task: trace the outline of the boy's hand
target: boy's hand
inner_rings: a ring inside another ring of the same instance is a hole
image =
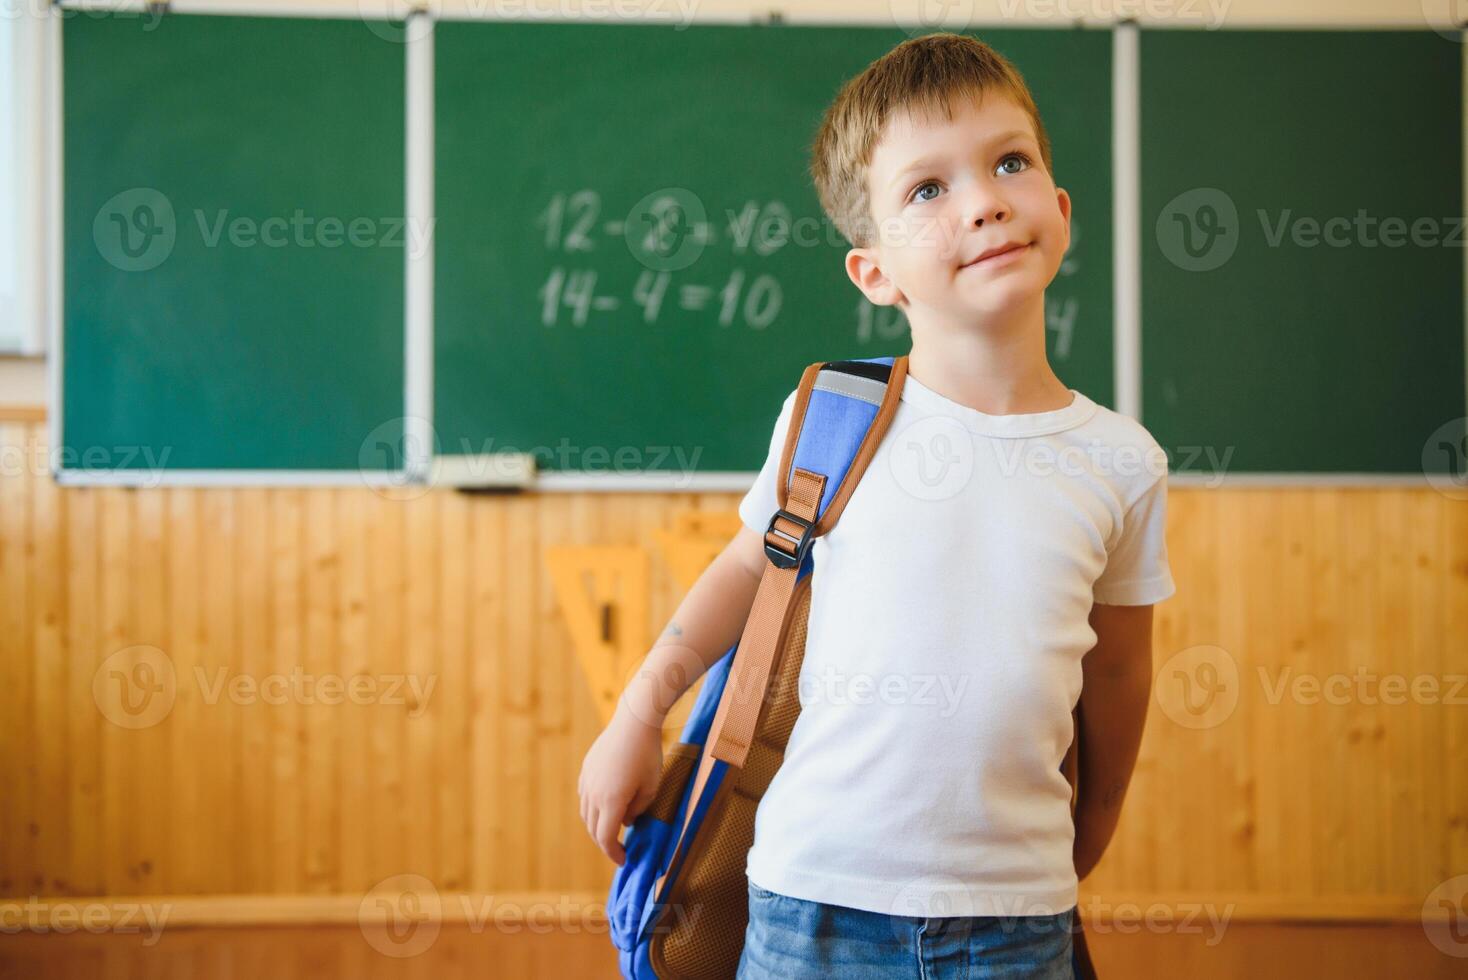
[[[619,838],[621,824],[630,825],[650,804],[655,796],[662,769],[663,756],[661,731],[626,712],[620,704],[612,720],[596,739],[583,760],[578,786],[581,816],[589,833],[603,851],[619,866],[625,862],[625,850]]]

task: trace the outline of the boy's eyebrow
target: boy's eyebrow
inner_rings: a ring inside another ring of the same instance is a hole
[[[915,172],[928,169],[942,157],[938,155],[916,159],[903,167],[890,179],[889,186],[896,185],[909,175]],[[989,145],[1006,142],[1018,138],[1033,138],[1028,131],[1021,129],[1016,129],[1002,133],[990,138]]]

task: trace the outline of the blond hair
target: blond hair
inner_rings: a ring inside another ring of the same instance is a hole
[[[991,91],[1008,96],[1031,118],[1045,170],[1053,175],[1050,141],[1028,87],[1016,67],[990,46],[970,36],[944,32],[909,38],[875,61],[843,86],[821,121],[811,147],[811,174],[822,208],[847,240],[857,247],[869,247],[875,238],[867,178],[872,152],[888,118],[898,110],[936,112],[952,120],[951,100],[957,96],[980,97]]]

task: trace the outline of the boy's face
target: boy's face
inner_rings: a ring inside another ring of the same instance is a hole
[[[873,303],[902,307],[910,322],[940,322],[959,327],[1019,310],[1036,301],[1057,273],[1070,239],[1070,198],[1045,169],[1029,116],[1007,96],[990,92],[980,102],[968,97],[953,102],[953,120],[894,112],[873,149],[867,183],[878,237],[873,247],[851,249],[845,262],[848,275]],[[975,261],[987,251],[1018,246],[989,260]]]

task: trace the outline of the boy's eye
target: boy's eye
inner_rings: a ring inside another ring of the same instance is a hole
[[[918,201],[927,201],[932,199],[932,197],[924,197],[922,194],[924,188],[938,188],[938,183],[931,181],[926,181],[914,189],[911,200]]]
[[[996,169],[997,174],[1014,174],[1019,173],[1033,166],[1033,161],[1026,153],[1019,151],[1014,151],[1004,156]],[[909,201],[931,201],[934,195],[924,195],[924,188],[930,188],[939,189],[940,185],[934,181],[925,181],[914,189],[910,196]]]
[[[1033,164],[1030,157],[1022,152],[1016,151],[1008,154],[1002,159],[998,169],[1005,173],[1014,174],[1012,173],[1022,172],[1022,169],[1007,169],[1006,164],[1011,161],[1020,161],[1026,169]]]

